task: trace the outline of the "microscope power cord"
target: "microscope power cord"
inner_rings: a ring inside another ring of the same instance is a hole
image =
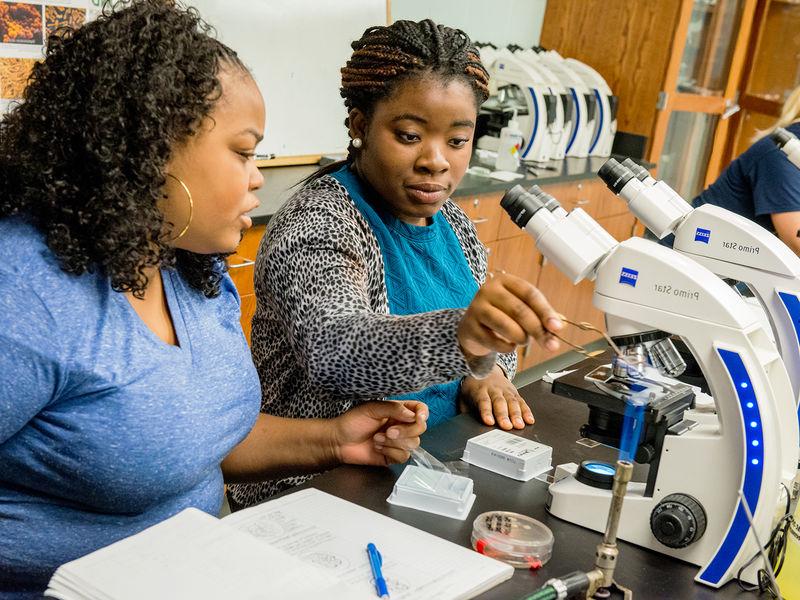
[[[776,578],[780,573],[784,563],[790,537],[795,534],[793,529],[798,527],[791,513],[791,496],[788,489],[783,485],[787,492],[787,504],[784,516],[777,523],[764,547],[771,567]],[[779,598],[778,590],[773,589],[768,572],[763,568],[759,569],[757,573],[758,584],[751,584],[744,582],[741,578],[744,571],[754,562],[762,556],[758,552],[738,570],[736,577],[737,584],[743,591],[760,593],[769,592],[772,598]]]

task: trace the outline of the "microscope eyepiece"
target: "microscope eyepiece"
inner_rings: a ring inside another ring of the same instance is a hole
[[[792,133],[783,128],[778,128],[768,136],[780,149],[793,139],[798,139]]]
[[[507,191],[501,200],[500,205],[520,228],[524,228],[535,213],[544,208],[551,210],[559,206],[558,202],[551,196],[543,191],[537,186],[533,186],[530,191],[526,191],[521,185],[516,185]],[[554,203],[553,208],[549,207]]]
[[[543,207],[552,212],[556,209],[562,207],[555,197],[541,189],[538,185],[534,185],[527,191],[536,197],[538,201],[542,203]]]
[[[643,167],[630,158],[626,158],[621,164],[622,166],[627,168],[641,181],[645,181],[650,175],[647,169]]]
[[[632,171],[618,162],[616,159],[611,158],[598,170],[598,175],[606,184],[614,194],[618,194],[629,181],[635,177]]]

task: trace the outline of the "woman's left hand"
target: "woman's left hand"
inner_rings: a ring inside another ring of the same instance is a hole
[[[508,430],[513,428],[522,429],[527,425],[533,424],[535,420],[531,410],[525,401],[519,394],[515,386],[507,378],[499,366],[495,365],[487,377],[480,379],[465,377],[461,385],[461,398],[462,407],[478,412],[483,423],[491,426],[497,424],[501,429]]]
[[[333,443],[340,463],[386,466],[393,463],[405,463],[408,459],[411,451],[420,445],[420,435],[425,431],[429,408],[423,403],[415,401],[374,401],[365,403],[351,409],[334,420]]]

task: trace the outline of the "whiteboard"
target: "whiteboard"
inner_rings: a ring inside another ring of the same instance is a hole
[[[386,0],[188,0],[187,4],[196,7],[204,19],[215,28],[218,39],[235,50],[250,69],[265,99],[267,119],[264,139],[257,148],[258,155],[270,154],[289,156],[343,152],[349,143],[344,121],[346,113],[340,94],[340,71],[352,53],[351,42],[360,38],[367,27],[387,24]]]

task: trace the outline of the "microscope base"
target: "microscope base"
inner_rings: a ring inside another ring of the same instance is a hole
[[[645,483],[629,482],[619,526],[618,538],[701,567],[707,564],[716,550],[722,534],[722,530],[716,531],[713,518],[709,523],[706,533],[695,542],[684,548],[669,548],[656,539],[650,528],[650,519],[652,512],[666,494],[660,494],[658,498],[644,496]],[[547,508],[551,514],[564,520],[602,533],[605,529],[612,491],[589,486],[576,479],[577,465],[570,463],[556,466],[557,481],[550,485]],[[733,498],[720,499],[719,504],[711,505],[718,494],[710,493],[701,500],[705,512],[718,515],[731,512],[724,504]],[[756,560],[754,565],[743,573],[743,580],[752,583],[756,582],[755,573],[762,565],[762,560]],[[713,587],[722,587],[731,577],[724,578],[714,585],[695,577],[697,581]],[[558,480],[559,472],[563,478]]]

